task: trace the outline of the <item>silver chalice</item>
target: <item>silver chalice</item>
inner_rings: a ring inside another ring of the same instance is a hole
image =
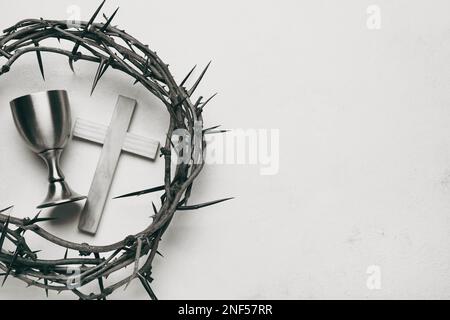
[[[59,166],[59,160],[63,150],[70,137],[71,129],[71,115],[69,102],[67,92],[63,90],[55,90],[53,91],[41,92],[20,97],[10,102],[13,118],[16,126],[20,134],[33,152],[38,154],[47,164],[49,173],[49,184],[47,196],[42,204],[37,207],[39,209],[51,207],[58,205],[81,200],[86,199],[86,196],[81,196],[70,189]]]

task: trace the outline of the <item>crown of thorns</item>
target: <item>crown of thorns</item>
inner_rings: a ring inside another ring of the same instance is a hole
[[[70,290],[81,299],[104,299],[118,288],[127,285],[137,278],[152,299],[157,299],[151,287],[152,277],[152,264],[156,255],[161,238],[169,226],[175,213],[184,210],[194,210],[213,205],[230,199],[224,199],[196,205],[188,205],[194,181],[198,176],[204,166],[205,134],[216,128],[204,129],[202,113],[205,107],[214,96],[206,100],[201,97],[194,102],[191,98],[205,74],[210,64],[202,72],[192,88],[186,90],[185,85],[194,70],[193,68],[180,84],[176,82],[167,65],[147,46],[117,27],[110,25],[118,10],[101,23],[94,23],[104,4],[104,0],[88,22],[69,23],[65,21],[34,19],[23,20],[4,30],[0,38],[0,58],[6,58],[6,62],[1,66],[0,75],[9,72],[13,64],[26,53],[35,53],[42,76],[45,80],[42,56],[44,52],[67,56],[72,72],[76,61],[83,60],[98,64],[92,87],[92,93],[108,68],[119,70],[127,74],[162,101],[170,115],[170,122],[165,145],[161,149],[161,155],[164,159],[165,176],[163,185],[122,196],[127,197],[136,196],[162,191],[160,209],[153,203],[154,214],[152,223],[141,232],[109,245],[101,246],[74,243],[55,236],[38,225],[52,218],[39,218],[39,213],[33,218],[18,219],[5,214],[11,207],[0,211],[0,268],[3,285],[9,276],[16,277],[31,286],[41,287],[48,294],[49,290],[60,292]],[[203,152],[193,153],[195,140],[190,141],[192,155],[189,161],[177,163],[172,176],[173,157],[177,156],[171,137],[175,130],[187,130],[193,137],[195,128],[200,122],[202,133],[201,145]],[[61,247],[61,260],[43,260],[38,258],[38,251],[34,251],[26,237],[27,233],[33,233],[45,239],[57,247]],[[104,281],[108,276],[128,266],[134,265],[133,274],[107,287]],[[74,44],[73,50],[66,50],[60,47],[43,46],[42,42],[48,39],[70,42]],[[82,293],[83,287],[93,281],[98,282],[98,290],[93,293]],[[80,270],[78,275],[74,279],[73,269]],[[7,242],[12,247],[12,251],[6,249]]]

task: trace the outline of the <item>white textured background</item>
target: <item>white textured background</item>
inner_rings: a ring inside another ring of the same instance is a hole
[[[258,166],[218,165],[207,167],[196,185],[192,202],[202,202],[235,195],[236,200],[197,212],[179,214],[161,243],[164,259],[156,258],[153,288],[161,299],[209,299],[428,298],[450,298],[450,22],[448,15],[450,4],[447,0],[421,1],[309,0],[255,1],[136,1],[109,0],[103,12],[110,14],[118,4],[121,8],[115,22],[157,51],[180,81],[194,63],[203,66],[212,58],[214,63],[198,93],[207,96],[219,90],[220,94],[205,114],[206,126],[221,124],[227,128],[281,129],[279,175],[261,177]],[[41,81],[34,54],[19,60],[10,73],[0,79],[0,173],[0,207],[16,204],[12,214],[19,217],[32,216],[46,191],[46,171],[42,162],[26,149],[14,128],[7,102],[18,95],[46,89],[68,88],[74,114],[108,124],[118,93],[136,97],[141,102],[131,131],[162,139],[165,134],[167,117],[161,106],[140,87],[130,87],[130,78],[109,71],[91,99],[89,92],[96,67],[82,62],[76,65],[77,75],[72,75],[65,58],[47,54],[43,57],[48,81]],[[47,211],[46,215],[60,215],[62,220],[44,226],[53,232],[77,241],[104,244],[138,231],[150,221],[152,196],[108,203],[98,236],[94,238],[77,234],[77,207],[72,214]],[[2,29],[24,18],[39,17],[65,19],[69,5],[80,5],[82,19],[87,20],[98,5],[96,1],[0,1],[0,23]],[[159,185],[162,179],[161,160],[154,163],[125,155],[121,159],[112,191],[115,195]],[[87,193],[100,151],[98,146],[75,140],[66,150],[62,166],[70,183],[79,193]],[[45,297],[43,290],[28,288],[11,278],[0,291],[0,299],[40,299]],[[381,30],[368,30],[366,8],[374,4],[381,8]],[[381,271],[381,290],[369,290],[366,284],[368,266],[379,266]],[[125,292],[119,289],[113,298],[148,298],[136,282]],[[48,257],[61,258],[65,251],[48,251],[45,241],[34,239],[35,249],[45,249]],[[73,298],[69,295],[51,293],[50,298]]]

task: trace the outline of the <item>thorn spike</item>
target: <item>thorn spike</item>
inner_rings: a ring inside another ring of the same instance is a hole
[[[100,5],[96,10],[86,26],[86,29],[89,29],[90,25],[91,26],[98,15],[100,11],[104,5],[106,1],[107,0],[103,0],[103,1]]]
[[[204,102],[200,108],[201,111],[203,111],[203,110],[208,103],[215,98],[218,94],[219,93],[215,93],[214,95],[209,98],[206,102]]]
[[[19,252],[19,246],[17,246],[12,259],[7,271],[6,270],[6,275],[5,275],[2,283],[2,287],[3,287],[6,281],[12,270],[12,268],[18,256]]]
[[[203,130],[204,133],[217,129],[221,127],[221,125],[216,125],[218,126],[211,127]]]
[[[5,212],[13,208],[15,206],[10,206],[2,210],[0,210],[0,214],[1,213]]]
[[[100,30],[100,32],[102,32],[106,31],[106,30],[114,18],[117,13],[119,9],[119,7],[118,7],[105,23]]]
[[[38,219],[40,215],[42,212],[42,210],[40,210],[32,220],[34,220]]]
[[[92,25],[98,14],[104,5],[106,1],[107,0],[103,0],[103,1],[97,9],[89,21],[86,26],[86,28],[83,33],[83,34],[87,32],[85,31],[88,31],[91,25]],[[80,44],[80,43],[78,40],[75,44],[73,49],[72,50],[72,54],[75,55],[78,51]],[[69,64],[71,64],[71,59],[70,58]],[[71,65],[71,69],[73,70],[73,66]]]
[[[40,51],[36,51],[37,58],[39,67],[43,80],[45,81],[44,67],[43,68],[42,56]],[[35,46],[36,47],[38,48],[39,47],[39,43],[35,41],[33,41]]]
[[[7,233],[10,220],[10,216],[8,216],[6,222],[3,224],[2,231],[0,238],[0,250],[2,249]]]
[[[223,199],[215,201],[205,203],[197,205],[189,206],[180,206],[176,209],[178,210],[183,211],[191,210],[195,210],[211,206],[217,204],[234,199],[235,198],[225,198],[227,199]]]
[[[135,192],[127,194],[113,198],[114,199],[118,199],[130,197],[137,196],[145,195],[146,194],[156,192],[165,190],[165,186],[159,186],[157,187],[145,190]]]
[[[106,71],[109,66],[109,63],[105,63],[107,62],[103,59],[102,59],[98,67],[93,83],[90,94],[92,95],[100,79]]]
[[[158,300],[156,296],[150,286],[147,279],[142,275],[139,273],[138,272],[139,281],[140,279],[141,283],[146,291],[149,295],[152,300]]]
[[[210,61],[203,71],[198,79],[192,88],[189,90],[188,95],[191,96],[195,91],[202,80],[204,76],[209,68],[212,62],[213,61]]]
[[[48,288],[45,288],[46,297],[48,298],[49,296]],[[48,285],[48,280],[46,279],[44,279],[44,283],[47,287]]]
[[[183,87],[191,75],[194,71],[196,69],[197,65],[195,65],[184,79],[181,83],[180,86],[181,87]]]

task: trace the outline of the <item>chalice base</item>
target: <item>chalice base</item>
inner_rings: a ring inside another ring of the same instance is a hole
[[[48,192],[46,197],[43,203],[36,208],[42,209],[56,206],[83,200],[87,198],[86,196],[82,196],[71,190],[71,189],[65,181],[57,181],[49,183]]]

